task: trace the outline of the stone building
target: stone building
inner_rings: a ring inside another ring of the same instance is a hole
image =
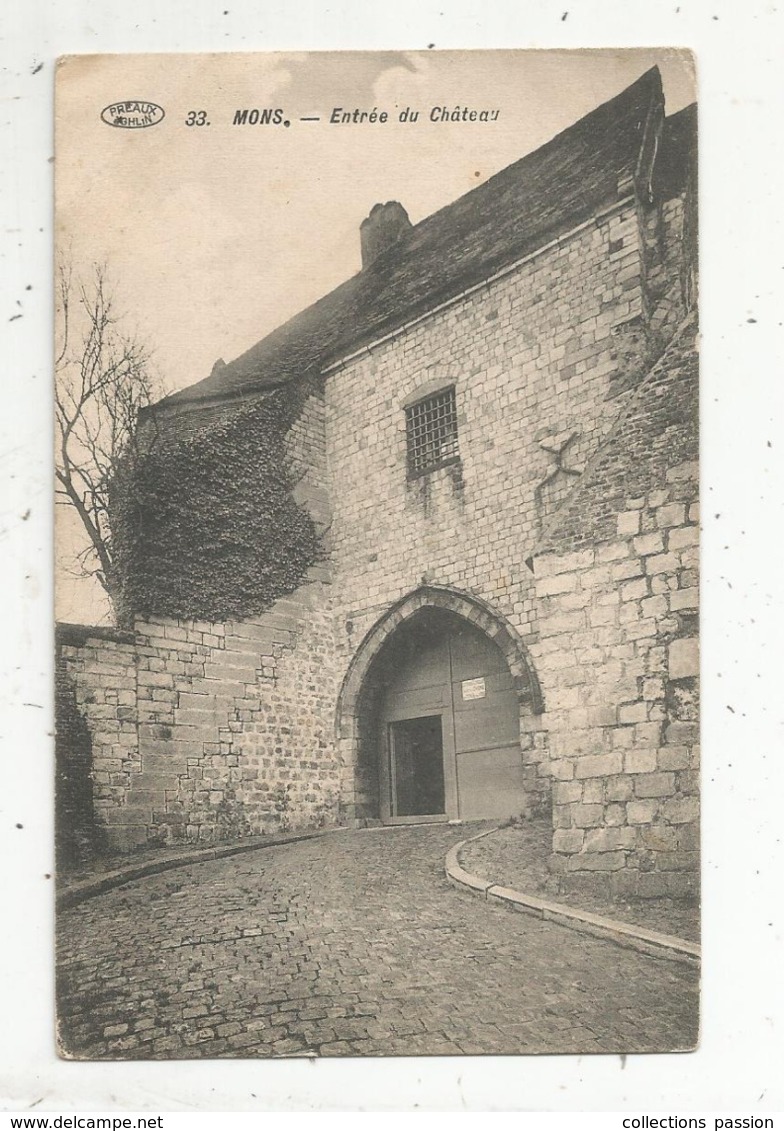
[[[557,137],[416,226],[398,201],[377,205],[361,226],[362,271],[234,361],[154,406],[158,425],[185,435],[306,376],[310,389],[286,442],[301,477],[295,493],[323,530],[329,552],[296,589],[261,614],[220,622],[146,615],[129,632],[60,626],[60,672],[92,745],[62,750],[62,763],[79,780],[79,758],[89,757],[94,831],[118,848],[160,840],[212,840],[317,824],[494,818],[553,813],[553,870],[564,886],[598,880],[640,895],[688,894],[697,879],[697,613],[696,108],[667,117],[657,69]]]

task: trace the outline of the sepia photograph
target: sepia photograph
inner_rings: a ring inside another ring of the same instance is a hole
[[[74,55],[58,59],[55,102],[56,997],[58,1055],[78,1061],[693,1052],[700,1042],[698,161],[696,59],[686,48],[641,49]]]

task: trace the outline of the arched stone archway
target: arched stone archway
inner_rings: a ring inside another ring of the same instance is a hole
[[[383,785],[378,778],[378,700],[383,691],[383,660],[403,633],[426,615],[432,618],[435,611],[458,620],[485,637],[503,657],[517,702],[519,721],[519,753],[522,760],[527,810],[540,810],[549,804],[549,781],[546,770],[545,734],[540,723],[543,707],[539,685],[534,668],[526,649],[515,629],[491,606],[475,596],[445,587],[425,585],[396,601],[365,635],[350,664],[339,695],[336,716],[337,736],[344,768],[344,793],[346,817],[360,820],[377,819],[380,815],[379,795]]]

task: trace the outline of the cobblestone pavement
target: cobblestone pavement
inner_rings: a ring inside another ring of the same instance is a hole
[[[407,827],[343,833],[184,867],[134,882],[58,914],[60,1032],[65,1054],[82,1059],[122,1059],[308,1055],[383,1055],[660,1051],[692,1047],[697,1032],[698,974],[694,968],[650,957],[482,901],[447,884],[442,871],[446,849],[473,831],[442,826]]]

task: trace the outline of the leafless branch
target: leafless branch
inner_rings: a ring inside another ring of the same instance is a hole
[[[150,404],[156,391],[149,350],[136,336],[125,332],[105,266],[95,265],[90,280],[76,280],[70,263],[61,263],[57,272],[58,347],[56,351],[56,491],[59,502],[71,506],[79,517],[86,541],[76,560],[78,575],[97,577],[116,610],[119,596],[115,574],[108,514],[109,486],[122,456],[138,446],[137,424],[139,409]]]

